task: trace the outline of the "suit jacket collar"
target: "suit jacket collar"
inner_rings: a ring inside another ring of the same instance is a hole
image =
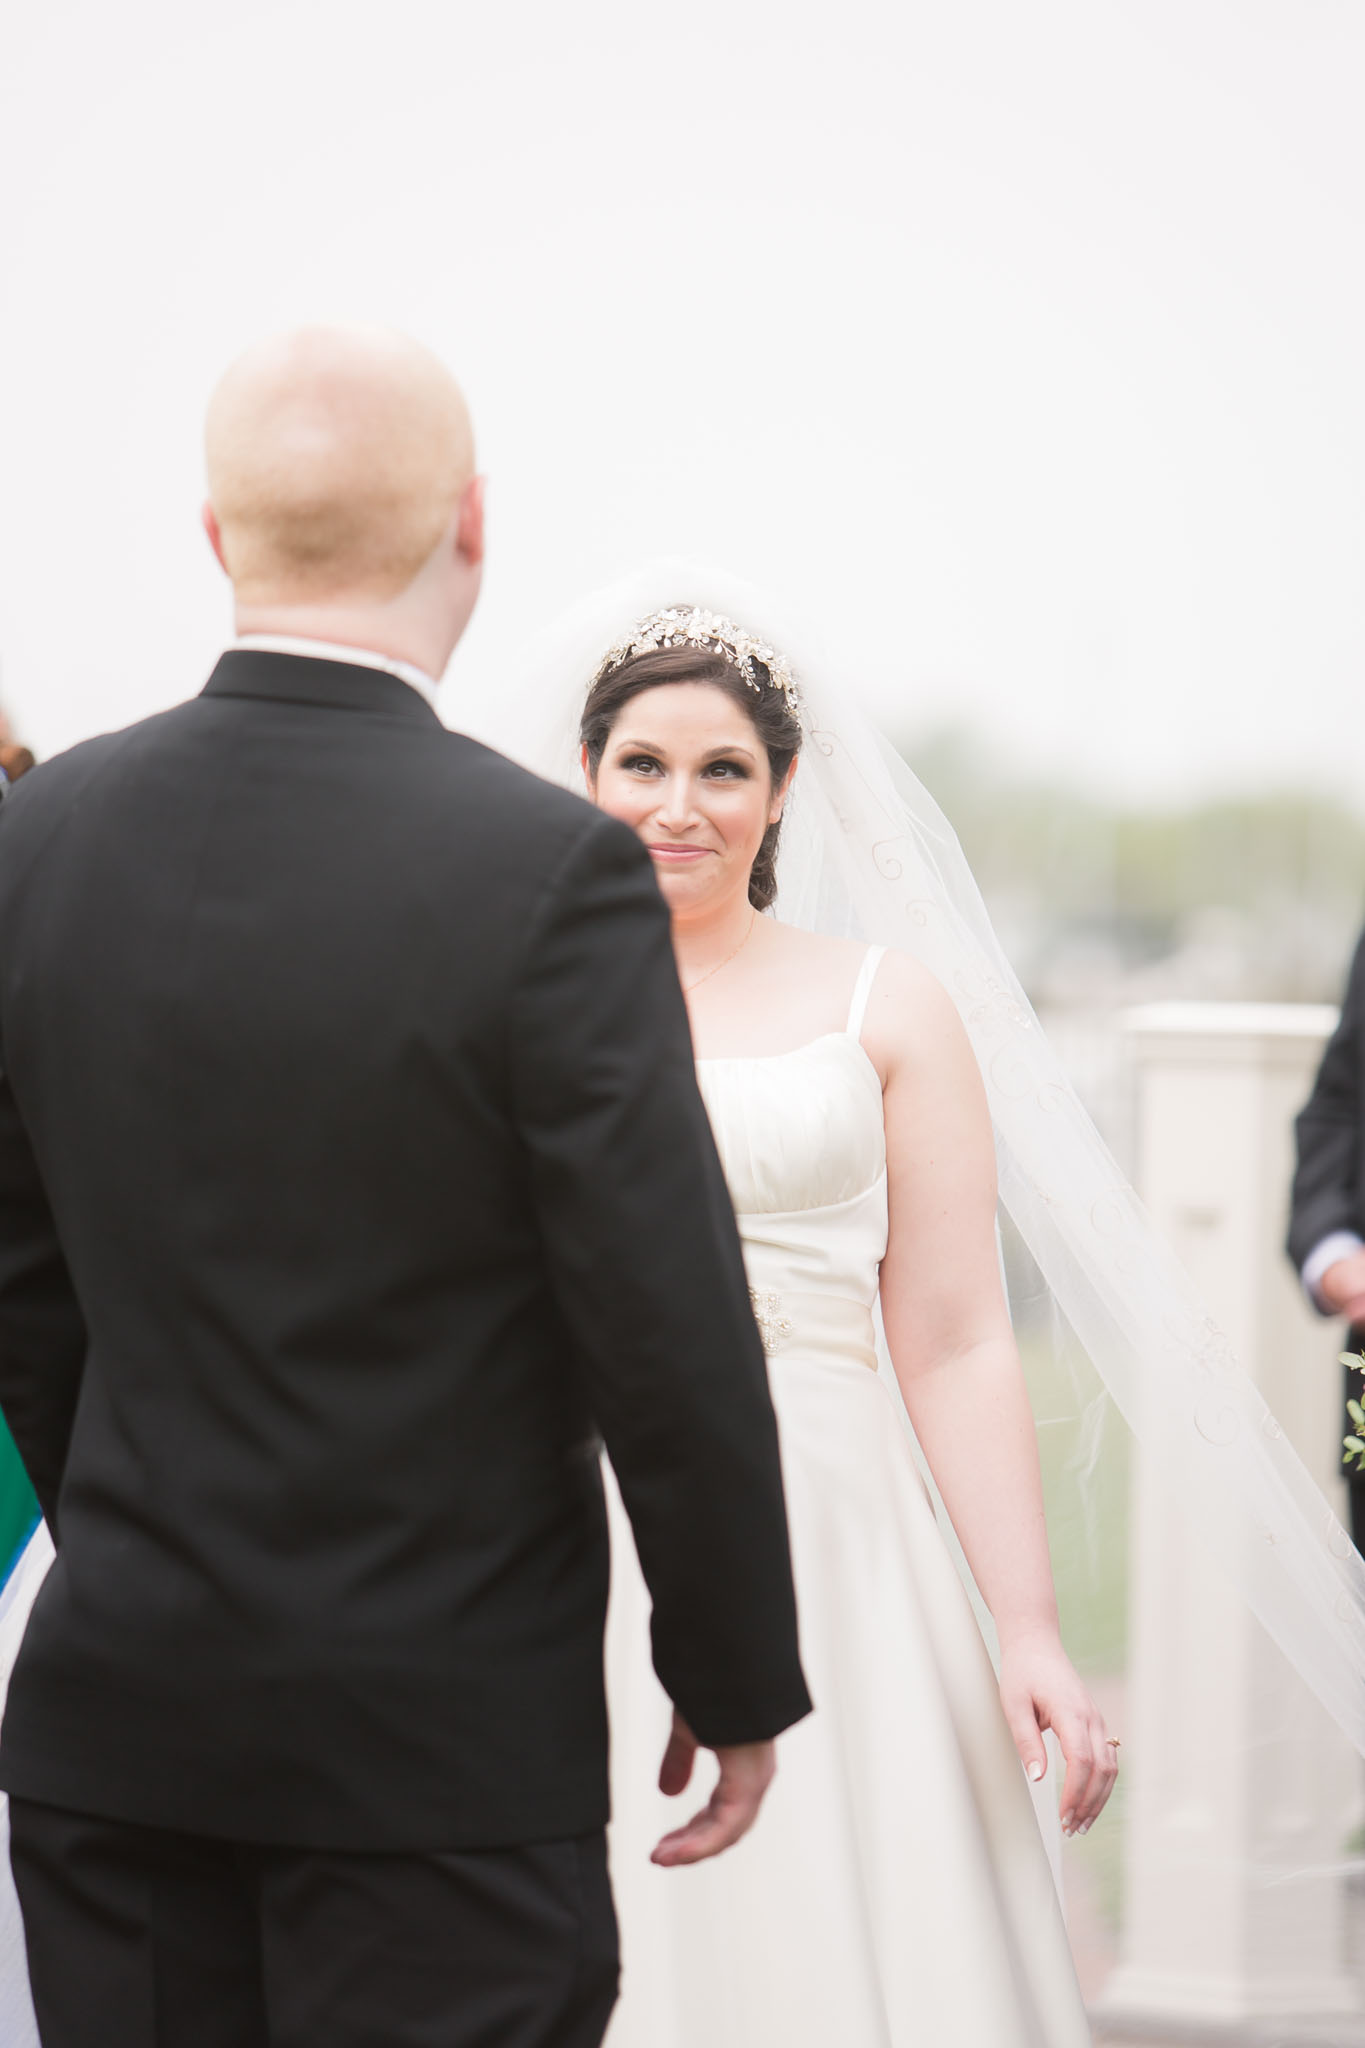
[[[406,717],[440,727],[441,722],[431,704],[405,681],[386,671],[362,665],[267,650],[230,649],[222,655],[204,687],[203,695],[264,699]]]

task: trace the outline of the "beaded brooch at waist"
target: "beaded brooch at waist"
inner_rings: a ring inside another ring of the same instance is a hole
[[[831,1293],[750,1288],[750,1299],[765,1351],[772,1358],[786,1351],[806,1353],[830,1352],[877,1369],[875,1331],[871,1307],[853,1297]]]

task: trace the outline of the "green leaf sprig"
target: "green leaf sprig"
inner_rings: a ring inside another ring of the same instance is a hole
[[[1358,1472],[1365,1473],[1365,1405],[1353,1398],[1348,1398],[1345,1406],[1354,1430],[1342,1440],[1346,1455],[1344,1462],[1348,1470],[1353,1464]],[[1357,1354],[1342,1352],[1339,1362],[1349,1369],[1365,1374],[1365,1353]]]

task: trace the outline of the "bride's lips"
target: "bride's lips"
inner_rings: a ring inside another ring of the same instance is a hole
[[[663,860],[673,864],[687,864],[707,856],[711,852],[709,848],[687,845],[650,844],[648,850],[654,858]]]

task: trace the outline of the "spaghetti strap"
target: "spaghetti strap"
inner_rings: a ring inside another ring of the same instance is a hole
[[[869,998],[878,968],[886,950],[885,946],[873,945],[867,948],[854,986],[845,1031],[856,1040],[860,1040]]]

